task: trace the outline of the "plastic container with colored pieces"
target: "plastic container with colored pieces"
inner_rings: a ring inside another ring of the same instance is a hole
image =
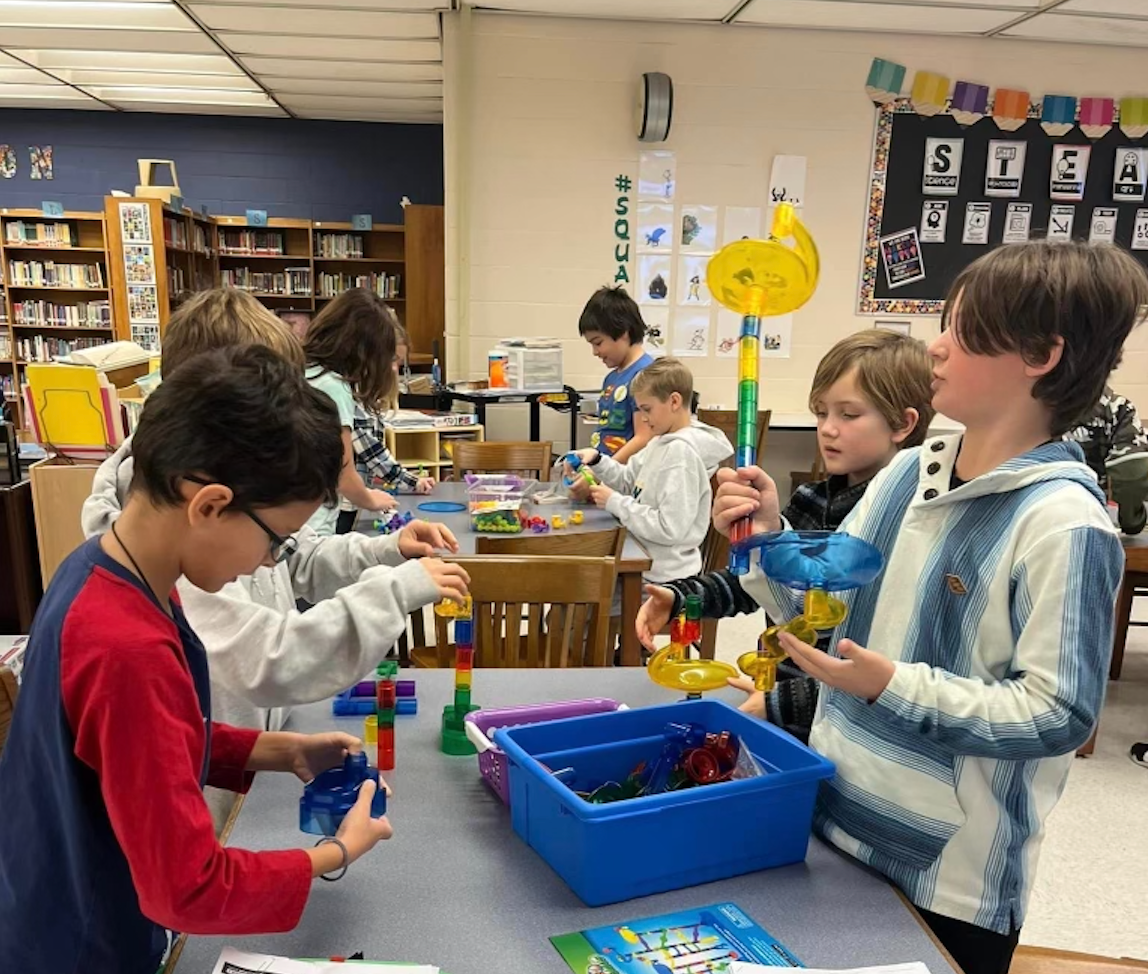
[[[467,737],[477,750],[479,767],[483,778],[504,803],[509,803],[510,799],[506,757],[502,750],[489,739],[495,729],[506,727],[626,709],[626,705],[609,698],[591,698],[578,700],[547,702],[508,708],[483,710],[466,714],[465,729]]]
[[[513,830],[554,869],[586,905],[597,906],[804,861],[809,840],[814,803],[820,781],[833,776],[835,766],[790,736],[719,701],[703,699],[496,730],[493,739],[507,755]],[[642,761],[653,762],[660,752],[666,723],[699,723],[711,732],[731,731],[768,774],[605,804],[591,804],[574,793],[612,780],[621,781]],[[572,768],[561,782],[550,773]]]
[[[522,527],[520,511],[527,496],[537,485],[537,480],[527,479],[511,474],[467,474],[466,478],[470,519],[472,530],[480,532],[509,533],[521,533]]]
[[[344,817],[357,800],[359,787],[366,779],[373,778],[378,784],[378,769],[368,765],[366,754],[361,752],[346,756],[342,767],[333,768],[321,773],[305,786],[299,809],[301,830],[313,834],[329,836],[335,835]],[[371,804],[371,816],[378,819],[387,813],[387,795],[379,784]]]

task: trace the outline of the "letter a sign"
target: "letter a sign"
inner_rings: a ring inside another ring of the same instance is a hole
[[[1145,200],[1146,178],[1146,161],[1148,161],[1148,151],[1135,147],[1118,147],[1115,153],[1113,199],[1117,201],[1141,201]]]
[[[928,138],[926,142],[922,191],[924,195],[939,196],[953,196],[958,194],[964,138],[945,139],[941,138]]]

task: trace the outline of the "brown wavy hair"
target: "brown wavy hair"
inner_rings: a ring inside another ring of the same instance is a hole
[[[354,288],[345,291],[329,302],[316,316],[307,333],[304,350],[308,364],[339,375],[349,384],[355,397],[364,408],[376,412],[385,408],[397,385],[392,363],[396,352],[398,320],[380,296],[364,288]]]

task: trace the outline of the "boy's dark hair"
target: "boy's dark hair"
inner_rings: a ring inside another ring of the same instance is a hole
[[[1078,241],[1051,242],[1044,240],[999,247],[968,266],[953,282],[945,306],[941,328],[949,327],[954,306],[958,312],[955,340],[972,354],[995,355],[1016,352],[1032,365],[1045,363],[1059,336],[1064,342],[1059,364],[1034,384],[1033,395],[1051,411],[1051,434],[1058,437],[1070,429],[1096,405],[1111,372],[1119,365],[1125,340],[1144,315],[1148,299],[1148,273],[1128,252],[1109,244],[1091,244]]]
[[[296,501],[334,503],[343,462],[342,432],[337,410],[331,399],[311,386],[297,366],[265,347],[248,345],[208,351],[187,360],[148,397],[132,441],[133,468],[132,491],[142,490],[155,505],[174,506],[182,502],[182,480],[190,475],[229,487],[235,495],[231,505],[240,510],[276,506]]]
[[[646,327],[637,304],[622,287],[604,287],[598,289],[586,303],[579,319],[579,333],[583,336],[592,333],[600,333],[614,340],[627,336],[632,344],[639,344],[645,339]]]
[[[393,363],[396,351],[398,319],[380,296],[364,288],[353,288],[343,292],[327,304],[317,315],[308,330],[304,346],[307,363],[340,375],[351,387],[355,397],[368,411],[381,411],[390,399],[396,384]]]

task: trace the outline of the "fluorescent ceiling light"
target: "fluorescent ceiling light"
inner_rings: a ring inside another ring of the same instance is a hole
[[[174,53],[164,54],[141,52],[125,58],[124,53],[104,50],[41,48],[42,49],[20,49],[20,58],[41,68],[58,73],[70,69],[109,69],[124,71],[233,75],[243,76],[243,72],[225,54],[190,54]]]

